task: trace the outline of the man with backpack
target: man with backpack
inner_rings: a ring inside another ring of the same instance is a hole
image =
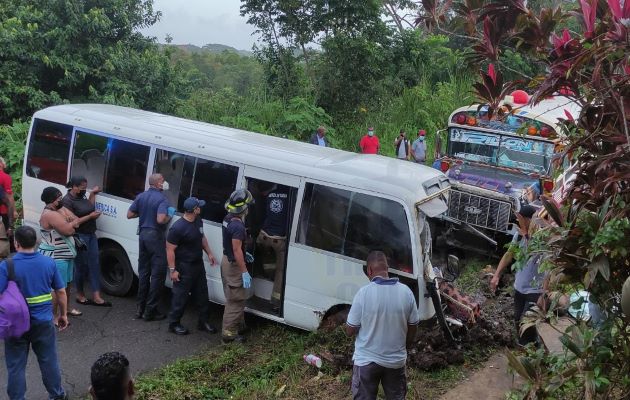
[[[28,307],[31,321],[17,318],[20,314],[1,306],[0,313],[0,325],[9,327],[9,332],[0,329],[5,342],[5,359],[8,378],[7,393],[10,400],[25,400],[26,388],[25,372],[29,350],[31,346],[37,357],[44,385],[49,395],[49,399],[68,399],[61,383],[61,375],[57,357],[56,338],[55,327],[53,323],[52,292],[54,291],[57,296],[60,313],[58,324],[60,331],[68,326],[65,283],[56,267],[54,260],[36,251],[37,234],[32,227],[22,226],[15,231],[14,240],[17,253],[14,257],[0,263],[0,304],[8,301],[8,297],[15,293],[13,285],[9,285],[9,281],[15,282]],[[19,336],[12,331],[23,332],[18,328],[30,325],[30,328]]]

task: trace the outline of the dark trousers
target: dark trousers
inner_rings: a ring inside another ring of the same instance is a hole
[[[166,276],[167,266],[165,243],[165,237],[163,232],[153,229],[141,229],[139,236],[138,284],[137,303],[139,309],[148,315],[155,313],[163,290]]]
[[[396,369],[383,367],[375,363],[371,363],[364,366],[353,365],[352,388],[353,400],[375,400],[377,397],[379,383],[382,384],[386,400],[404,400],[407,392],[406,374],[405,367]]]
[[[530,327],[524,331],[522,335],[520,333],[520,322],[526,311],[532,306],[536,304],[541,295],[540,293],[524,294],[516,290],[515,289],[514,300],[514,316],[518,339],[518,343],[521,345],[525,345],[529,343],[533,343],[537,341],[537,332],[535,327]]]
[[[19,338],[5,339],[5,357],[8,379],[7,390],[8,398],[12,400],[24,400],[26,391],[25,371],[30,347],[32,348],[38,360],[43,383],[49,395],[49,399],[64,399],[65,393],[61,384],[61,375],[57,357],[55,328],[52,321],[31,321],[31,329]]]
[[[180,323],[190,293],[196,304],[199,313],[198,318],[199,324],[207,322],[209,315],[209,301],[207,279],[202,259],[197,263],[192,264],[182,263],[177,263],[177,270],[179,273],[179,282],[173,282],[171,308],[168,317],[169,325],[173,326]]]
[[[86,244],[87,248],[83,250],[78,251],[77,256],[75,259],[75,271],[74,275],[75,285],[77,292],[84,293],[84,284],[87,279],[93,292],[100,291],[100,271],[99,254],[98,241],[95,234],[85,234],[79,233],[80,239]]]

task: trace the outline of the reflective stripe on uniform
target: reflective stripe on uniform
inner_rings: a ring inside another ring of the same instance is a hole
[[[48,294],[32,297],[25,298],[26,302],[29,304],[36,304],[43,303],[48,301],[52,301],[52,295],[53,294],[49,293]]]

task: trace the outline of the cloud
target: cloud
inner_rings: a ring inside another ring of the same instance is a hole
[[[246,17],[240,17],[240,0],[187,0],[183,2],[175,2],[171,0],[154,0],[154,9],[162,11],[162,17],[160,21],[147,29],[141,30],[145,35],[157,37],[159,42],[163,42],[167,34],[172,35],[174,44],[192,44],[200,46],[210,43],[218,43],[227,45],[240,49],[249,50],[258,38],[252,35],[256,27],[247,24]]]

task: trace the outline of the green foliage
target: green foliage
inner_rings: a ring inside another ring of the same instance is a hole
[[[0,156],[4,158],[7,165],[5,172],[9,173],[12,177],[14,190],[14,197],[17,208],[20,208],[21,202],[21,187],[26,138],[28,133],[29,124],[22,122],[16,122],[11,125],[0,125]]]

